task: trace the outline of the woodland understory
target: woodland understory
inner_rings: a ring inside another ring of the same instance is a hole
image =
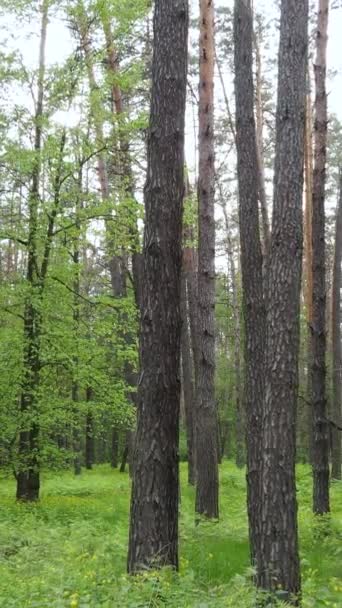
[[[300,606],[308,608],[341,606],[342,590],[342,359],[341,326],[342,204],[342,118],[340,112],[341,72],[336,50],[336,22],[342,23],[342,2],[325,0],[254,0],[1,0],[0,17],[0,606],[22,608],[163,607],[175,608]]]

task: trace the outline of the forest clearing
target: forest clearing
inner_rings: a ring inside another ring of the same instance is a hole
[[[342,608],[342,104],[342,0],[21,0],[0,0],[0,608],[224,608]]]

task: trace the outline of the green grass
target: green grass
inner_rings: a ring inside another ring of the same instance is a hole
[[[179,576],[168,570],[162,573],[148,572],[142,576],[132,578],[125,575],[128,528],[128,513],[130,486],[128,477],[105,466],[100,466],[76,479],[71,473],[46,474],[43,480],[41,501],[35,506],[16,504],[14,500],[14,484],[12,480],[0,480],[0,608],[7,608],[115,608],[145,608],[149,607],[190,608],[226,607],[245,608],[255,606],[255,592],[249,583],[247,527],[244,472],[238,470],[230,463],[225,463],[221,469],[221,521],[194,526],[194,491],[186,485],[186,465],[182,465],[182,479],[180,567]],[[342,607],[342,483],[332,484],[332,516],[317,522],[311,514],[311,476],[308,468],[298,467],[298,479],[299,519],[305,608],[318,608],[322,606]]]

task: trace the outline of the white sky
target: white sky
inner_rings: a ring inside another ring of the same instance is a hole
[[[342,1],[339,8],[331,11],[329,27],[328,58],[328,69],[338,73],[329,84],[330,93],[329,98],[330,109],[342,118]],[[48,63],[62,62],[68,56],[71,46],[70,33],[62,21],[55,19],[49,25],[47,44],[47,57]],[[11,44],[23,51],[26,64],[36,67],[38,51],[38,37],[27,39],[28,29],[34,29],[38,34],[39,28],[39,23],[28,26],[21,24],[18,28],[18,23],[12,19],[6,22],[10,25],[9,29],[12,40]],[[279,11],[275,0],[254,0],[255,10],[262,13],[270,19],[278,19]],[[216,7],[224,6],[233,7],[233,0],[216,0]],[[191,0],[192,9],[197,8],[197,0]],[[276,43],[270,51],[273,55],[277,52]],[[4,33],[0,31],[0,40],[4,38]],[[0,24],[5,25],[5,20],[1,19]]]
[[[330,14],[328,52],[328,70],[336,72],[335,76],[329,79],[328,85],[329,97],[329,110],[337,114],[342,122],[342,0],[340,0],[338,9],[332,10]],[[40,23],[38,18],[36,23],[19,23],[15,20],[5,17],[0,20],[0,46],[4,38],[10,37],[9,44],[14,48],[18,48],[23,54],[26,66],[37,68]],[[69,55],[73,45],[68,28],[62,20],[53,18],[49,25],[47,41],[47,64],[62,63]],[[267,19],[273,22],[272,35],[270,46],[268,53],[270,57],[275,58],[277,53],[278,40],[277,31],[275,25],[279,17],[279,8],[276,0],[254,0],[255,11],[264,14]],[[197,139],[194,129],[192,112],[188,109],[187,118],[186,155],[190,171],[194,172],[195,164],[195,150]],[[226,89],[232,94],[233,77],[225,68]],[[216,7],[233,7],[234,0],[216,0]],[[216,96],[219,103],[223,99],[219,81],[216,78]],[[195,16],[198,9],[198,0],[190,0],[192,9],[192,15]],[[77,123],[77,116],[69,115],[69,120]],[[36,36],[28,36],[32,30],[36,32]],[[314,4],[318,5],[318,0],[314,0]],[[65,119],[64,114],[61,119]]]

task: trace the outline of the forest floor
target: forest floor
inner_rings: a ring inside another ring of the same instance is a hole
[[[197,608],[222,607],[249,608],[255,605],[255,592],[250,584],[245,497],[245,474],[229,462],[221,466],[221,520],[217,523],[194,525],[194,490],[186,485],[186,464],[181,464],[182,478],[180,571],[178,575],[168,570],[162,573],[149,572],[137,577],[128,577],[125,572],[127,548],[130,484],[128,476],[102,464],[76,478],[69,472],[44,474],[42,488],[42,499],[38,504],[30,506],[14,503],[14,481],[0,479],[0,608],[113,608],[117,606],[121,608]],[[332,483],[332,516],[316,522],[311,513],[311,475],[308,467],[300,466],[298,470],[298,490],[300,537],[305,608],[327,606],[342,608],[342,483]]]

